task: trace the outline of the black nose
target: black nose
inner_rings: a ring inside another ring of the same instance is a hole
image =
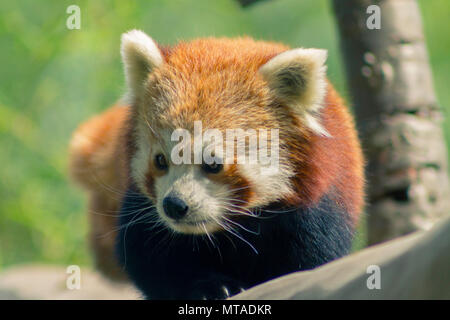
[[[189,208],[185,202],[179,198],[177,197],[172,196],[168,196],[163,199],[163,207],[166,214],[171,218],[176,219],[180,219],[185,216]]]

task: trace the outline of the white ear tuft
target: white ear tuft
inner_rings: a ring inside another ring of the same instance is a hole
[[[153,39],[143,32],[139,30],[132,30],[122,35],[121,44],[121,53],[125,71],[126,80],[128,88],[128,93],[133,98],[134,98],[140,95],[145,81],[154,68],[162,64],[163,62],[163,58],[161,53]]]
[[[309,49],[299,48],[286,51],[274,57],[261,67],[259,71],[280,100],[281,99],[296,114],[302,118],[312,131],[322,135],[329,135],[326,131],[320,124],[318,111],[322,108],[327,86],[326,77],[326,67],[324,64],[327,57],[327,51],[320,49]]]

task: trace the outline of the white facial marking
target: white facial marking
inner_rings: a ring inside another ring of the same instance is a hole
[[[156,207],[161,219],[171,228],[175,231],[186,233],[199,233],[212,232],[217,230],[221,227],[218,222],[221,222],[222,216],[222,210],[218,194],[227,194],[227,190],[226,186],[216,183],[207,178],[201,171],[200,167],[196,165],[184,165],[174,165],[170,167],[168,173],[162,177],[158,177],[155,182],[155,188],[157,200]],[[170,195],[177,197],[187,204],[189,208],[186,216],[178,221],[172,219],[164,212],[163,203],[164,198]]]
[[[153,39],[143,32],[139,30],[132,30],[122,35],[121,52],[122,58],[124,65],[126,79],[128,90],[127,96],[132,100],[142,94],[144,82],[153,69],[157,67],[163,63],[163,58],[161,53]]]
[[[286,102],[294,113],[297,114],[310,129],[317,134],[325,136],[329,136],[329,134],[316,116],[323,107],[323,103],[326,93],[326,68],[325,63],[327,56],[327,50],[309,48],[311,49],[297,48],[281,53],[270,60],[259,69],[260,73],[268,82],[272,90],[282,99]]]
[[[193,234],[201,234],[213,232],[220,229],[228,210],[237,210],[230,205],[233,194],[230,186],[211,180],[202,170],[201,165],[195,164],[174,164],[170,157],[171,151],[178,145],[178,141],[173,141],[171,132],[167,130],[160,131],[158,143],[150,148],[149,136],[144,126],[138,127],[137,152],[131,163],[133,178],[145,194],[145,178],[149,162],[159,153],[164,154],[169,165],[168,169],[163,175],[154,178],[154,185],[156,198],[155,203],[160,219],[171,229],[177,232]],[[256,195],[255,199],[251,202],[251,207],[260,207],[281,199],[284,195],[289,195],[292,191],[290,180],[293,174],[291,167],[287,165],[285,160],[286,154],[277,155],[276,171],[270,167],[274,164],[270,161],[253,163],[248,161],[238,165],[238,169],[241,175],[250,182],[252,190]],[[165,212],[163,205],[164,198],[170,196],[180,198],[189,208],[186,216],[178,220],[171,219]],[[273,142],[268,143],[269,153]],[[207,139],[204,143],[204,148],[209,144]],[[199,154],[204,153],[200,148]]]
[[[151,147],[149,142],[150,138],[148,131],[149,129],[144,127],[146,126],[140,123],[139,122],[135,130],[136,142],[136,152],[131,161],[131,175],[133,179],[136,183],[139,189],[143,192],[145,192],[145,180],[146,175],[149,165],[151,154]]]

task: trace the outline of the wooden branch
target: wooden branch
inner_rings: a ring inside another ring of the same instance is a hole
[[[450,234],[450,218],[430,231],[419,232],[376,246],[361,251],[330,263],[311,271],[294,273],[268,282],[248,290],[231,298],[236,299],[264,300],[269,299],[277,300],[346,299],[450,299]],[[379,282],[374,278],[379,276]]]

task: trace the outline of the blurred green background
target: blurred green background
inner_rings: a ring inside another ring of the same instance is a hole
[[[91,261],[86,242],[87,226],[85,211],[86,200],[81,190],[69,183],[67,177],[67,146],[72,132],[81,121],[113,104],[125,90],[119,52],[120,34],[133,28],[141,28],[162,44],[171,44],[178,40],[204,36],[229,36],[250,35],[257,38],[284,42],[292,46],[317,47],[329,49],[328,76],[342,93],[346,95],[342,63],[338,47],[336,29],[328,0],[274,0],[263,2],[243,10],[235,0],[213,0],[69,1],[1,1],[0,6],[0,234],[0,269],[13,264],[32,262],[89,265]],[[450,107],[450,61],[448,51],[450,47],[450,1],[437,0],[420,1],[437,94],[446,114]],[[81,7],[81,30],[66,29],[66,9],[72,3]],[[450,141],[449,118],[444,122],[447,141]],[[357,243],[357,248],[364,244],[364,234]]]

